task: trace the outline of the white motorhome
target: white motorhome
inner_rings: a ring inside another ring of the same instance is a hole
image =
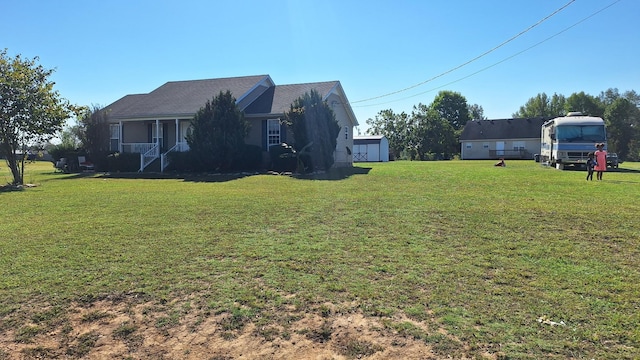
[[[578,112],[572,112],[563,117],[558,117],[543,123],[541,131],[541,151],[540,158],[541,162],[562,170],[566,165],[573,165],[584,166],[588,158],[588,154],[595,151],[595,143],[604,143],[606,148],[607,139],[604,120],[599,117],[585,116]]]

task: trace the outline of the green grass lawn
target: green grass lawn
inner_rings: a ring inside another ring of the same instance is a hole
[[[55,174],[50,162],[27,164],[24,181],[38,186],[21,191],[0,191],[0,332],[21,326],[39,314],[38,309],[117,294],[138,294],[160,302],[198,293],[198,307],[213,313],[228,312],[264,322],[278,322],[283,308],[292,306],[302,311],[328,311],[322,304],[332,303],[346,310],[386,319],[389,327],[430,343],[442,355],[475,357],[483,353],[499,353],[508,359],[537,358],[640,359],[640,163],[623,163],[621,170],[604,173],[604,181],[585,181],[586,172],[553,170],[531,161],[509,161],[506,168],[495,168],[492,161],[358,163],[352,173],[339,173],[319,179],[266,175],[136,178],[98,174]],[[399,313],[425,325],[431,332],[390,320]],[[0,182],[12,180],[5,164],[0,163]],[[540,323],[539,319],[565,323],[557,326]],[[439,335],[442,328],[451,336]]]

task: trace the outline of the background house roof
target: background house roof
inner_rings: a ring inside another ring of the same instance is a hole
[[[541,128],[543,123],[552,118],[548,117],[539,117],[535,118],[522,118],[510,119],[488,120],[476,120],[467,122],[460,136],[460,141],[500,139],[515,139],[540,138],[541,134]]]
[[[253,76],[168,82],[147,94],[127,95],[106,107],[111,118],[118,119],[165,117],[191,117],[210,100],[220,93],[229,90],[238,101],[263,80],[270,78],[268,75]]]

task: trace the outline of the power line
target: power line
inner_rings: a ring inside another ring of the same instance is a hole
[[[419,93],[402,98],[380,103],[365,105],[355,105],[355,107],[364,107],[377,106],[395,102],[404,100],[418,96],[439,89],[443,88],[471,77],[507,61],[544,43],[575,27],[600,13],[612,6],[621,1],[622,0],[616,0],[616,1],[584,18],[564,29],[548,37],[529,47],[503,59],[493,64],[483,68],[468,75],[445,84]],[[382,97],[387,95],[383,95],[378,97],[359,101],[361,102]],[[391,94],[399,93],[401,91],[397,91]],[[408,89],[416,87],[418,85],[408,88]],[[421,85],[428,81],[424,81]],[[452,70],[447,72],[451,72]]]
[[[483,57],[496,50],[519,37],[545,21],[558,13],[563,10],[576,0],[570,0],[568,3],[556,10],[552,13],[509,39],[489,50],[464,63],[431,78],[419,83],[400,90],[378,96],[356,101],[350,102],[353,104],[377,99],[385,97],[399,93],[404,92],[427,83],[461,68]]]

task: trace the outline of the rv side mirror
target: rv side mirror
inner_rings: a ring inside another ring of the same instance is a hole
[[[556,140],[556,136],[555,133],[551,133],[550,136],[552,140]]]

